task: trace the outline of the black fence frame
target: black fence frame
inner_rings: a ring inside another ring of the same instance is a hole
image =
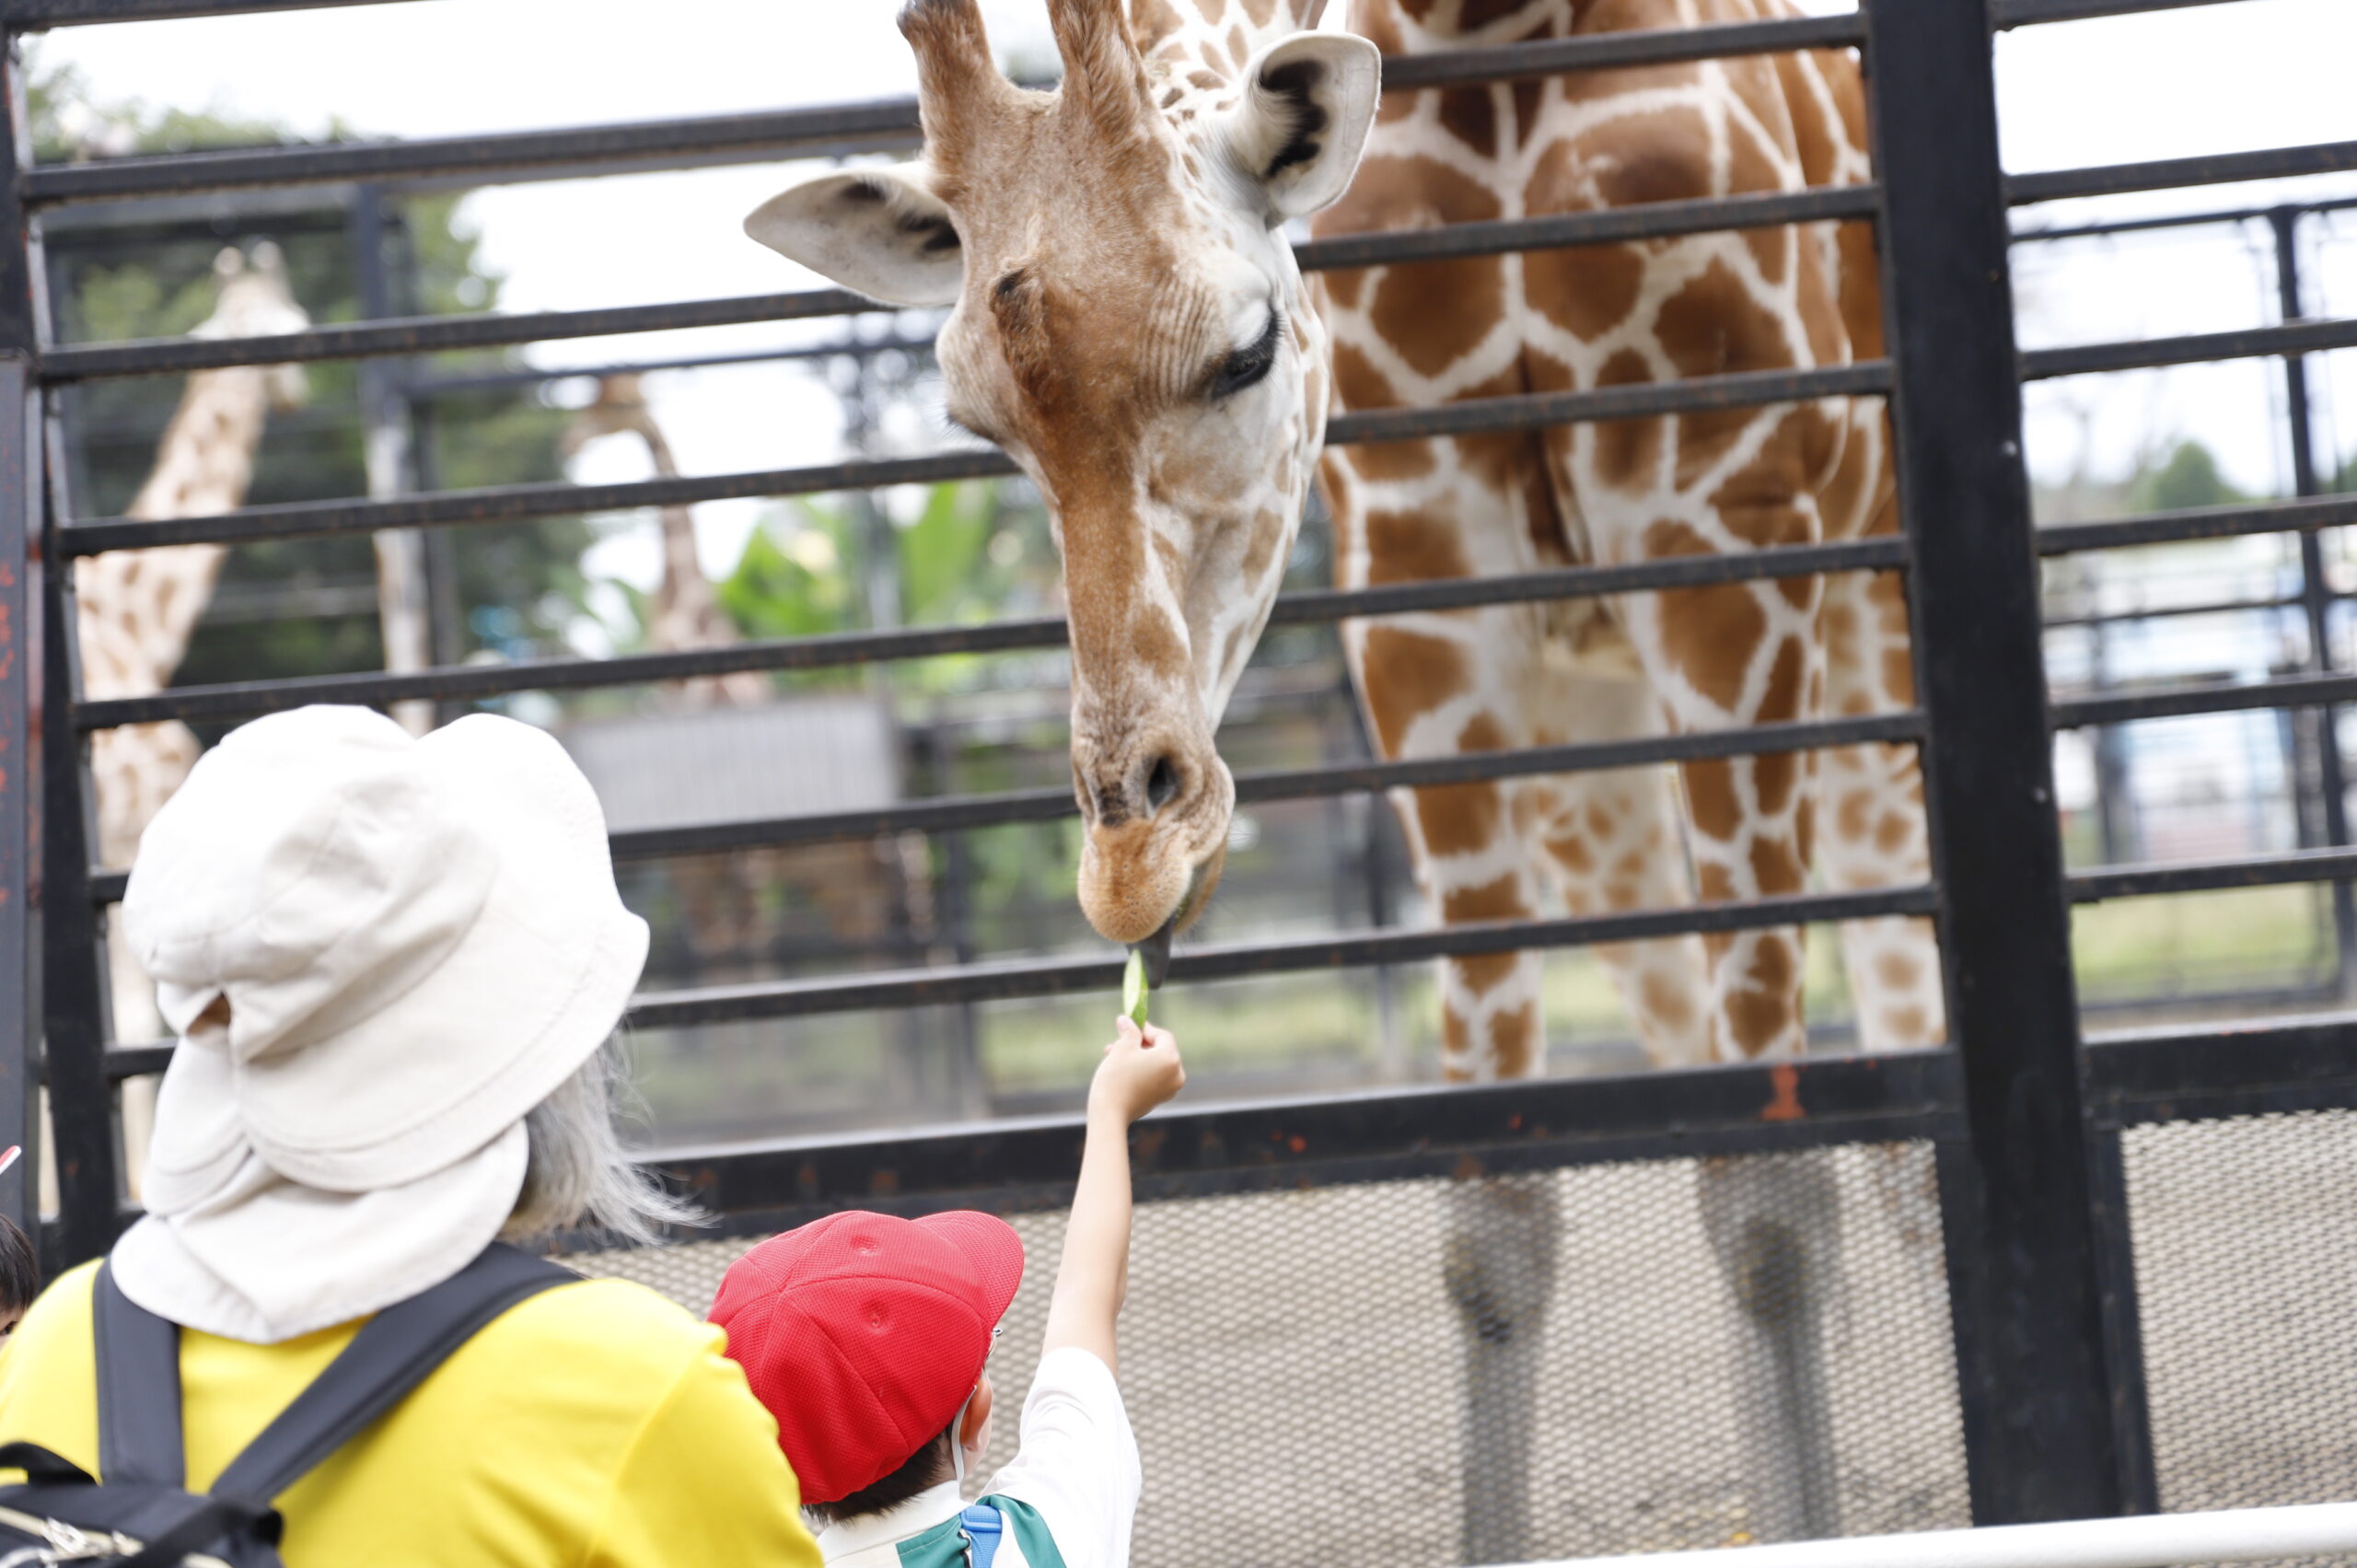
[[[2070,960],[2070,907],[2110,897],[2357,877],[2343,823],[2326,848],[2226,862],[2065,874],[2055,815],[2049,745],[2053,728],[2251,708],[2308,709],[2357,701],[2357,673],[2049,700],[2037,585],[2039,557],[2176,540],[2314,531],[2357,521],[2357,500],[2306,494],[2288,502],[2034,530],[2020,442],[2024,379],[2357,346],[2357,321],[2299,319],[2289,285],[2282,326],[2018,354],[2007,257],[2012,207],[2073,197],[2357,168],[2357,142],[2008,178],[1997,157],[1991,29],[2227,0],[1865,0],[1858,14],[1480,49],[1392,62],[1394,89],[1800,48],[1861,48],[1872,100],[1880,183],[1318,242],[1300,248],[1305,267],[1353,266],[1843,217],[1878,224],[1891,357],[1851,366],[1343,415],[1333,440],[1396,439],[1852,394],[1892,400],[1905,523],[1904,537],[1646,564],[1286,596],[1276,615],[1289,622],[1845,570],[1903,570],[1913,616],[1920,709],[1887,718],[1245,777],[1239,794],[1267,799],[1887,739],[1920,744],[1926,766],[1935,884],[1882,891],[1186,951],[1173,973],[1202,979],[1900,912],[1938,920],[1953,1050],[1486,1087],[1373,1093],[1167,1114],[1136,1140],[1146,1197],[1921,1137],[1936,1147],[1973,1512],[1983,1524],[2096,1516],[2157,1507],[2120,1176],[2119,1131],[2150,1121],[2357,1106],[2357,1015],[2083,1040]],[[1058,621],[877,632],[696,653],[183,688],[128,702],[81,700],[67,562],[101,550],[497,521],[558,513],[978,477],[1009,470],[993,451],[593,487],[555,484],[277,506],[167,522],[75,517],[58,458],[54,389],[75,380],[296,360],[380,359],[444,349],[874,310],[840,290],[554,314],[368,320],[266,339],[57,346],[43,290],[41,212],[67,203],[361,180],[394,191],[911,146],[916,116],[906,101],[461,140],[285,148],[33,167],[15,36],[47,27],[388,0],[0,0],[12,174],[0,196],[16,245],[1,246],[0,439],[0,965],[26,979],[0,1013],[0,1122],[30,1146],[44,1076],[63,1204],[43,1236],[58,1261],[100,1252],[129,1218],[117,1172],[114,1081],[163,1065],[168,1046],[110,1038],[99,940],[121,871],[91,865],[87,735],[110,725],[255,714],[320,700],[387,703],[1057,645]],[[656,1156],[739,1234],[853,1202],[912,1211],[973,1202],[1006,1211],[1057,1202],[1068,1192],[1080,1128],[1057,1119]],[[976,964],[644,996],[633,1016],[665,1024],[1049,994],[1111,984],[1114,960]],[[618,854],[661,854],[1042,819],[1072,809],[1064,796],[1026,793],[623,837]],[[31,1160],[0,1175],[0,1209],[34,1222]]]

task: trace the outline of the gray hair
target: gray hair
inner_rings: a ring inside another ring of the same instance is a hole
[[[692,1204],[665,1191],[623,1148],[616,1123],[615,1104],[632,1098],[627,1062],[617,1037],[609,1040],[525,1117],[528,1156],[523,1186],[502,1236],[511,1240],[586,1226],[600,1229],[625,1242],[644,1245],[662,1241],[665,1227],[708,1223]]]

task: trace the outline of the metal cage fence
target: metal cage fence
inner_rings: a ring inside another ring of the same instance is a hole
[[[2357,865],[2343,825],[2326,847],[2290,854],[2065,875],[2055,828],[2049,745],[2054,729],[2257,708],[2326,708],[2357,699],[2357,676],[2332,671],[2050,701],[2040,655],[2038,558],[2176,540],[2316,532],[2357,522],[2357,498],[2322,497],[2034,530],[2019,440],[2024,380],[2357,346],[2357,321],[2297,319],[2245,331],[2018,353],[2008,282],[2009,210],[2070,198],[2357,168],[2357,142],[2009,177],[1997,157],[1991,29],[2225,0],[1867,0],[1855,14],[1465,50],[1389,62],[1394,90],[1810,48],[1860,49],[1873,101],[1878,182],[1322,241],[1298,248],[1305,268],[1358,267],[1841,218],[1877,225],[1892,354],[1887,360],[1340,416],[1333,441],[1401,440],[1856,395],[1891,400],[1905,535],[1620,566],[1285,596],[1279,624],[1860,570],[1906,574],[1918,660],[1917,710],[1723,733],[1244,775],[1238,796],[1264,801],[1890,740],[1922,749],[1937,874],[1933,887],[1191,949],[1173,975],[1204,980],[1907,912],[1938,921],[1952,1050],[1496,1088],[1381,1093],[1167,1115],[1140,1132],[1141,1276],[1166,1268],[1177,1311],[1137,1388],[1149,1453],[1223,1409],[1197,1377],[1209,1353],[1260,1355],[1271,1441],[1351,1475],[1354,1380],[1426,1376],[1445,1345],[1415,1240],[1361,1293],[1422,1335],[1423,1361],[1395,1345],[1339,1350],[1316,1387],[1283,1384],[1313,1361],[1285,1339],[1349,1283],[1360,1231],[1414,1237],[1452,1193],[1504,1182],[1542,1186],[1640,1272],[1700,1281],[1709,1249],[1669,1199],[1717,1162],[1829,1170],[1861,1237],[1898,1224],[1872,1171],[1907,1166],[1926,1195],[1906,1242],[1861,1241],[1848,1292],[1913,1348],[1842,1359],[1829,1453],[1905,1448],[1904,1479],[1845,1458],[1820,1478],[1859,1528],[2084,1516],[2228,1498],[2211,1483],[2178,1481],[2182,1336],[2207,1327],[2152,1281],[2190,1245],[2169,1239],[2161,1148],[2244,1124],[2218,1119],[2357,1109],[2357,1017],[2083,1039],[2069,960],[2071,904],[2139,894],[2351,879]],[[275,506],[166,522],[76,516],[55,455],[54,392],[75,382],[249,364],[358,359],[875,309],[835,289],[588,311],[366,320],[270,338],[58,346],[42,296],[42,214],[63,204],[358,180],[396,191],[912,146],[916,115],[906,101],[501,136],[33,165],[12,48],[8,246],[0,247],[0,959],[28,981],[0,1016],[0,1119],[33,1136],[34,1084],[46,1079],[62,1194],[52,1254],[91,1256],[123,1225],[112,1085],[165,1064],[169,1046],[107,1037],[99,935],[122,869],[91,865],[85,741],[92,730],[162,719],[225,719],[321,701],[448,700],[1057,645],[1058,621],[862,633],[690,653],[186,687],[132,700],[85,702],[76,678],[69,562],[107,550],[470,526],[577,512],[987,477],[1011,469],[991,451],[608,485],[542,484]],[[1691,1390],[1691,1410],[1643,1410],[1665,1347],[1627,1302],[1597,1301],[1547,1329],[1550,1359],[1628,1418],[1625,1429],[1548,1428],[1538,1448],[1569,1513],[1542,1522],[1531,1549],[1689,1544],[1751,1532],[1691,1449],[1746,1415],[1725,1390]],[[1040,1216],[1068,1193],[1079,1129],[1056,1120],[878,1139],[807,1140],[659,1156],[739,1237],[850,1202],[909,1212],[967,1203]],[[649,1026],[1033,996],[1110,985],[1116,965],[1086,959],[983,963],[644,995],[633,1016]],[[617,855],[656,856],[1054,819],[1074,809],[1062,793],[1027,792],[618,835]],[[0,0],[0,29],[301,8],[319,0]],[[721,1243],[606,1261],[691,1297]],[[1266,1318],[1216,1272],[1241,1260],[1309,1281]],[[1180,1525],[1146,1516],[1156,1561],[1190,1561]],[[25,1165],[0,1177],[0,1204],[34,1221]],[[1242,1238],[1234,1258],[1191,1255],[1205,1226]],[[1401,1538],[1403,1559],[1445,1561],[1446,1544]],[[1053,1220],[1024,1220],[1046,1251]]]

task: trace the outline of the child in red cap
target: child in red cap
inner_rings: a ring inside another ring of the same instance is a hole
[[[970,1509],[959,1493],[969,1465],[987,1449],[994,1392],[984,1365],[1023,1272],[1023,1246],[1005,1222],[975,1212],[946,1213],[912,1221],[858,1211],[836,1214],[761,1243],[730,1267],[710,1312],[759,1400],[772,1411],[827,1564],[844,1568],[1124,1568],[1142,1471],[1115,1376],[1117,1317],[1125,1294],[1132,1204],[1127,1129],[1181,1088],[1185,1073],[1172,1037],[1123,1020],[1090,1086],[1082,1167],[1051,1304],[1041,1357],[1022,1413],[1018,1453]]]

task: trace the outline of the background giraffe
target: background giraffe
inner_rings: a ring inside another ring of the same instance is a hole
[[[201,543],[106,553],[77,562],[74,577],[84,694],[92,701],[149,695],[168,686],[217,580],[227,547]],[[153,468],[124,515],[147,520],[189,517],[233,510],[245,501],[268,412],[297,407],[308,399],[308,381],[299,366],[235,366],[192,373],[161,438]],[[99,730],[90,741],[100,865],[130,866],[146,825],[186,776],[200,752],[196,736],[177,721]],[[190,335],[233,338],[302,331],[310,323],[292,294],[278,247],[264,241],[247,253],[227,247],[215,259],[216,308]],[[165,1032],[151,982],[132,959],[117,920],[107,926],[113,1039],[145,1043]],[[153,1082],[134,1079],[123,1086],[124,1163],[135,1195],[152,1114]]]
[[[747,222],[753,236],[849,285],[897,303],[955,305],[939,341],[952,417],[1005,447],[1051,499],[1065,561],[1074,666],[1073,763],[1086,833],[1079,892],[1097,930],[1117,941],[1162,941],[1198,912],[1220,866],[1234,786],[1210,737],[1273,598],[1330,401],[1362,410],[1844,363],[1881,352],[1872,233],[1829,224],[1365,271],[1305,288],[1282,228],[1323,207],[1320,233],[1424,226],[1858,181],[1867,177],[1859,67],[1848,54],[1792,55],[1603,72],[1375,99],[1376,55],[1791,15],[1778,0],[1355,0],[1352,37],[1313,33],[1321,0],[1049,0],[1066,74],[1057,95],[1019,92],[995,68],[972,0],[912,0],[901,20],[918,56],[926,160],[818,178],[775,197]],[[1854,537],[1896,526],[1882,408],[1843,400],[1530,433],[1336,449],[1322,465],[1345,586],[1643,561]],[[1409,758],[1886,711],[1912,702],[1904,608],[1895,579],[1843,576],[1391,619],[1346,628],[1346,644],[1378,749]],[[1920,782],[1910,749],[1869,749],[1417,791],[1399,803],[1420,877],[1446,922],[1623,910],[1800,892],[1813,870],[1839,889],[1926,880]],[[1698,1199],[1748,1334],[1736,1376],[1757,1394],[1750,1529],[1770,1536],[1838,1530],[1818,1355],[1840,1234],[1829,1173],[1805,1161],[1706,1165]],[[1477,1179],[1449,1191],[1449,1280],[1465,1328],[1467,1562],[1521,1556],[1538,1321],[1552,1290],[1557,1218],[1548,1186]],[[1788,1056],[1804,1049],[1800,933],[1774,930],[1603,949],[1652,1058],[1667,1065]],[[1445,1070],[1458,1081],[1527,1077],[1543,1065],[1538,956],[1451,959],[1443,970]],[[1929,924],[1885,920],[1843,934],[1864,1047],[1933,1044],[1945,1032]]]
[[[922,839],[911,834],[883,844],[861,841],[756,848],[673,858],[668,868],[691,944],[703,956],[742,958],[766,940],[771,923],[762,900],[790,887],[817,904],[835,935],[853,944],[874,945],[887,937],[895,905],[905,902],[912,927],[928,929],[930,914]],[[700,563],[691,509],[684,505],[659,508],[662,566],[643,633],[648,651],[669,652],[734,645],[743,638]],[[590,442],[612,435],[634,435],[643,444],[656,475],[668,479],[680,474],[675,455],[649,404],[639,375],[626,374],[601,377],[596,398],[574,415],[561,437],[560,452],[570,459]],[[684,708],[753,707],[780,700],[767,672],[746,670],[684,680],[665,701]]]

